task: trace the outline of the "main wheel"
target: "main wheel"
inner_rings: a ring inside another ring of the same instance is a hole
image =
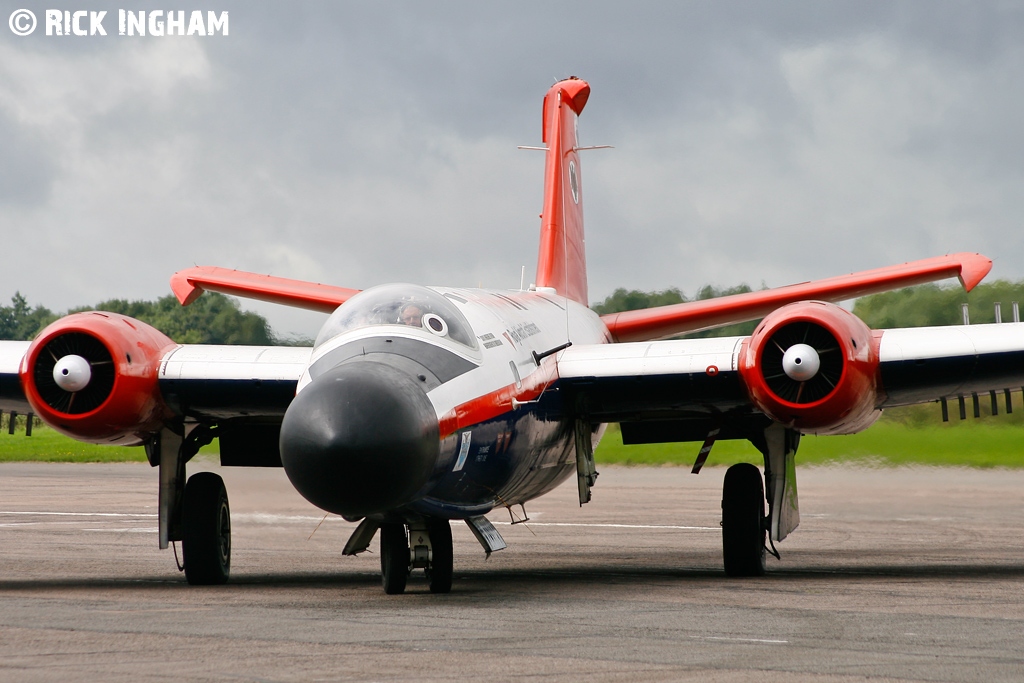
[[[184,489],[183,506],[183,537],[182,542],[186,580],[193,585],[215,585],[225,583],[229,578],[231,542],[230,515],[227,493],[222,478],[213,472],[201,472],[189,478]]]
[[[765,573],[765,517],[764,510],[765,500],[762,476],[758,468],[751,464],[735,464],[727,470],[723,486],[722,517],[724,565],[727,575],[739,577],[760,576]]]
[[[447,518],[438,520],[432,520],[428,527],[432,552],[432,558],[427,573],[430,593],[449,593],[452,587],[453,571],[453,546],[451,526]]]
[[[400,523],[381,524],[380,531],[380,541],[382,580],[384,590],[386,594],[402,594],[406,587],[409,572],[410,552],[408,538],[405,525]]]

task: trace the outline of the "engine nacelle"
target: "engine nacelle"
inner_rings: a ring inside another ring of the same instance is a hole
[[[808,301],[790,304],[776,310],[766,317],[741,348],[739,370],[753,404],[774,420],[805,433],[818,434],[851,434],[869,427],[882,413],[875,407],[879,404],[878,355],[872,332],[863,321],[840,307],[826,302]]]
[[[20,369],[20,379],[24,392],[36,415],[52,428],[80,441],[137,446],[159,431],[171,414],[159,393],[158,374],[160,358],[176,343],[150,325],[122,315],[103,312],[87,312],[67,316],[46,327],[30,346]]]

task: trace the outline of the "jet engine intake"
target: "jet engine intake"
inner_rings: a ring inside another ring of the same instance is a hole
[[[138,446],[160,430],[170,413],[158,390],[158,364],[166,351],[175,346],[174,342],[154,328],[140,321],[122,315],[102,312],[85,312],[64,317],[44,329],[29,348],[21,367],[20,379],[27,398],[37,416],[53,428],[80,441]]]
[[[866,428],[880,416],[879,404],[878,355],[872,332],[860,319],[844,309],[831,303],[810,301],[793,303],[778,309],[765,318],[741,349],[739,370],[753,404],[774,420],[805,433],[816,434],[850,434]]]

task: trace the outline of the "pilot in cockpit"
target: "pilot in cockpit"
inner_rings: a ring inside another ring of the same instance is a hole
[[[399,321],[401,324],[418,327],[422,327],[422,317],[424,312],[422,306],[414,302],[410,302],[401,308],[399,315]]]

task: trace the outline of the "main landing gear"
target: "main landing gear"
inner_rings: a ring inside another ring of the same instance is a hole
[[[184,571],[189,585],[223,585],[228,579],[230,568],[231,534],[230,513],[227,494],[222,478],[213,472],[199,472],[186,480],[185,464],[198,452],[200,447],[211,442],[215,435],[209,427],[199,426],[179,433],[168,428],[146,443],[146,454],[150,464],[159,467],[159,548],[166,549],[177,540],[182,542]]]
[[[723,489],[722,508],[722,522],[724,565],[727,575],[737,577],[764,576],[766,556],[765,541],[766,534],[765,497],[762,477],[758,467],[745,463],[731,466],[726,472]]]
[[[380,526],[380,550],[383,588],[386,594],[400,594],[404,592],[411,569],[424,568],[431,593],[447,593],[451,590],[453,574],[453,548],[451,527],[449,521],[444,519],[429,519],[408,523],[385,523]]]
[[[753,432],[747,438],[763,454],[765,465],[763,479],[758,468],[751,464],[736,464],[727,470],[723,487],[722,510],[723,549],[725,571],[730,576],[743,577],[764,575],[767,550],[765,544],[770,538],[772,555],[779,559],[774,543],[785,539],[799,524],[799,510],[796,479],[795,460],[801,432],[778,423],[773,423],[761,432]],[[766,492],[769,512],[765,513]]]
[[[222,478],[213,472],[200,472],[189,478],[184,488],[182,541],[185,576],[190,585],[216,585],[226,583],[229,575],[231,542],[230,515],[227,493]]]

